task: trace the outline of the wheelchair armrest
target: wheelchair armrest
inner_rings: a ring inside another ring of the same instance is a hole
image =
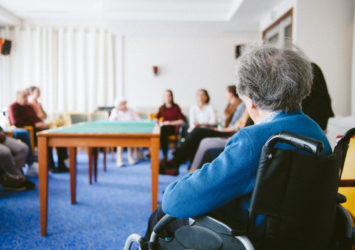
[[[198,217],[194,218],[196,226],[197,225],[202,226],[210,229],[218,233],[224,234],[227,235],[233,235],[233,231],[230,227],[223,223],[209,216],[200,216],[202,217]]]
[[[234,236],[232,229],[223,223],[209,216],[201,216],[193,218],[194,222],[191,226],[184,226],[178,229],[175,233],[174,239],[170,242],[172,247],[177,241],[179,246],[183,246],[188,249],[221,249],[221,246],[229,246],[224,249],[236,249],[235,247],[239,247],[238,249],[253,250],[255,249],[249,239],[245,236]],[[169,223],[176,219],[176,218],[166,214],[164,217],[160,219],[153,229],[149,242],[149,250],[160,249],[161,245],[164,241],[159,241],[159,237],[158,235],[165,227]],[[198,242],[194,239],[204,239],[204,242]]]

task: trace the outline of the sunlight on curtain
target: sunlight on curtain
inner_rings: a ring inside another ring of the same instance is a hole
[[[99,106],[112,106],[116,95],[115,74],[114,37],[110,32],[102,29],[88,29],[33,27],[22,28],[18,27],[0,29],[0,37],[12,40],[12,47],[11,54],[7,56],[0,56],[0,109],[9,106],[15,99],[16,90],[27,88],[32,85],[40,86],[42,92],[41,101],[48,113],[79,112],[92,112]]]

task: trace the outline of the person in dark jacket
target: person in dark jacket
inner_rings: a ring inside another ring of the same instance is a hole
[[[331,105],[331,100],[330,96],[328,92],[327,85],[323,74],[319,66],[312,62],[313,78],[313,83],[310,95],[303,100],[302,104],[302,108],[303,112],[313,119],[321,128],[325,131],[327,127],[328,119],[331,117],[335,117]]]

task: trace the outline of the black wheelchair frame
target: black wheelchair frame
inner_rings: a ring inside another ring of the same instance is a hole
[[[332,155],[322,157],[323,149],[322,142],[301,136],[285,132],[274,135],[266,142],[262,150],[249,210],[249,222],[246,230],[247,234],[243,236],[234,235],[233,230],[223,223],[208,216],[193,218],[194,224],[180,228],[175,232],[174,239],[163,239],[158,236],[166,225],[176,218],[166,214],[155,226],[149,240],[149,249],[244,249],[248,250],[261,249],[351,249],[352,237],[352,220],[349,214],[339,203],[346,201],[344,196],[337,194],[338,187],[350,138],[355,134],[355,128],[348,131],[338,143]],[[262,240],[257,240],[255,236],[255,219],[258,214],[265,215],[265,234]],[[129,249],[133,242],[141,242],[140,236],[132,235],[126,242],[125,249]],[[274,147],[280,143],[285,143],[293,146],[296,150],[284,150]],[[312,180],[308,179],[308,173],[313,179],[317,171],[322,178],[314,183],[320,186],[311,187]],[[309,162],[318,166],[313,170],[309,170],[303,166],[298,166]],[[310,215],[303,215],[306,207],[297,203],[306,203]],[[291,156],[301,160],[290,163],[287,158]],[[299,177],[307,180],[298,186]],[[314,189],[309,196],[304,193],[311,188]],[[291,182],[290,186],[285,184],[285,178]],[[288,176],[296,176],[296,183]],[[326,222],[325,226],[316,222]],[[285,170],[285,163],[290,170]]]

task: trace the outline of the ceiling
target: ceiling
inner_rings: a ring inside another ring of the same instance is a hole
[[[140,34],[144,33],[159,34],[172,34],[181,33],[185,34],[204,33],[218,33],[231,34],[239,32],[254,32],[259,30],[259,22],[269,11],[283,0],[59,0],[0,0],[0,25],[12,25],[22,23],[38,25],[104,26],[117,33],[128,34]]]

